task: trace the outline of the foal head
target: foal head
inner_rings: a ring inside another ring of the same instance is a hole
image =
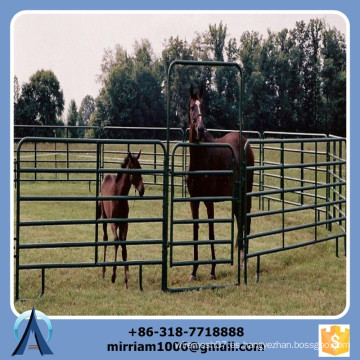
[[[199,142],[204,140],[204,135],[205,129],[203,121],[203,107],[202,102],[203,86],[201,86],[197,94],[195,93],[191,85],[190,91],[189,114],[189,142]]]
[[[141,149],[138,154],[138,155],[134,156],[129,152],[122,165],[121,166],[122,168],[131,169],[142,169],[139,160],[141,153]],[[143,180],[140,172],[136,172],[132,173],[130,171],[130,181],[131,183],[136,189],[139,192],[140,196],[143,196],[145,191],[144,186]]]

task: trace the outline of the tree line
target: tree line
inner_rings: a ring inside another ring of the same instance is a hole
[[[307,24],[303,21],[297,22],[294,28],[273,32],[269,30],[266,37],[254,31],[244,32],[239,38],[229,37],[226,24],[210,24],[206,31],[197,34],[191,42],[176,36],[164,41],[161,57],[155,57],[150,40],[143,39],[135,42],[133,54],[129,54],[121,45],[105,50],[97,80],[102,85],[96,100],[89,95],[85,96],[78,109],[74,99],[70,102],[66,118],[63,118],[64,106],[63,93],[55,74],[50,71],[40,70],[31,77],[29,82],[20,87],[15,77],[14,119],[17,125],[53,125],[92,126],[102,129],[106,126],[129,126],[162,127],[166,125],[166,95],[167,73],[170,64],[174,59],[242,62],[242,75],[241,80],[235,68],[225,67],[199,67],[195,66],[175,67],[170,80],[170,126],[186,128],[188,121],[189,86],[204,86],[204,117],[207,128],[233,129],[238,127],[239,106],[242,110],[244,129],[262,131],[322,132],[346,136],[346,45],[344,35],[320,19],[312,19]],[[127,136],[115,131],[94,130],[91,134],[80,128],[69,130],[69,136],[74,137],[92,136],[111,137]],[[15,136],[29,135],[29,129],[16,129]],[[142,137],[153,137],[153,132],[144,130]],[[44,130],[43,136],[50,136],[51,130]],[[240,85],[244,91],[240,102]]]

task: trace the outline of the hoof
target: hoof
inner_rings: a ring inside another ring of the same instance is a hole
[[[117,276],[113,274],[111,278],[111,282],[114,283],[115,283],[116,277]]]
[[[197,279],[197,277],[192,274],[191,273],[189,280],[190,282],[198,280]]]
[[[210,274],[210,280],[216,280],[217,279],[216,275],[212,274]]]

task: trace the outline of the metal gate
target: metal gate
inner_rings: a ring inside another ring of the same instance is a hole
[[[205,143],[197,144],[184,142],[176,144],[171,152],[168,135],[167,147],[167,151],[171,156],[172,164],[174,164],[174,159],[177,155],[179,149],[185,157],[185,165],[187,162],[187,149],[193,147],[200,147],[204,148],[217,147],[227,148],[232,154],[232,170],[214,170],[188,171],[185,166],[181,171],[177,170],[172,166],[170,173],[171,180],[170,189],[170,230],[168,247],[170,252],[169,261],[170,268],[177,267],[200,265],[226,264],[233,265],[236,261],[237,269],[237,275],[231,284],[219,284],[219,280],[211,284],[200,286],[192,286],[170,287],[167,283],[164,290],[173,291],[196,290],[207,288],[216,288],[231,285],[240,284],[240,247],[238,247],[238,256],[234,259],[234,221],[233,210],[236,205],[241,212],[242,206],[242,186],[245,162],[242,160],[243,149],[239,146],[239,163],[238,170],[236,170],[234,149],[228,144],[223,144]],[[178,176],[185,178],[186,175],[210,177],[213,175],[224,175],[231,176],[232,186],[232,195],[225,197],[187,197],[184,193],[180,196],[175,193],[175,177]],[[170,129],[170,92],[171,76],[173,69],[177,66],[182,66],[231,67],[238,71],[238,80],[239,92],[238,105],[238,131],[241,145],[242,131],[241,104],[242,94],[242,71],[239,63],[227,62],[180,60],[175,60],[170,65],[168,70],[167,85],[167,128]],[[183,216],[178,217],[174,216],[177,205],[186,203],[190,204],[193,201],[202,202],[204,201],[225,202],[229,203],[229,215],[223,217],[191,219]],[[180,227],[211,223],[214,224],[229,224],[228,236],[223,239],[217,240],[211,240],[207,239],[194,241],[189,234],[187,238],[175,239],[175,233],[184,233],[176,231]],[[227,246],[227,255],[219,259],[211,259],[207,256],[199,260],[184,259],[184,257],[182,249],[186,248],[201,247],[212,244]],[[243,232],[239,215],[239,220],[237,226],[239,230],[239,242],[243,241]],[[181,250],[176,253],[176,248]],[[168,279],[167,273],[164,279]]]

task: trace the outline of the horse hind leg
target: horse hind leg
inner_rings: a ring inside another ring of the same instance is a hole
[[[106,242],[108,241],[107,227],[107,223],[103,223],[103,241]],[[106,255],[107,245],[105,245],[104,248],[104,256],[103,261],[105,264],[106,260]],[[102,269],[102,277],[105,278],[106,266],[103,266]]]
[[[117,226],[115,224],[111,224],[111,228],[114,236],[114,241],[118,241],[119,239],[117,233]],[[116,273],[117,267],[115,264],[113,267],[113,272],[111,280],[113,284],[114,282],[115,284],[116,277]],[[118,261],[117,260],[117,254],[119,245],[115,245],[115,253],[114,262]]]
[[[208,219],[214,219],[214,203],[212,202],[205,202],[205,207],[206,205],[207,211]],[[214,223],[210,222],[212,223],[209,223],[209,240],[215,240],[214,227]],[[212,280],[216,279],[216,273],[215,271],[216,267],[216,263],[213,263],[211,267],[210,279]],[[216,259],[215,250],[214,244],[211,244],[211,256],[213,261],[217,260]]]
[[[238,229],[235,245],[235,249],[237,249],[239,245],[240,249],[240,265],[242,271],[244,268],[244,254],[243,243],[241,240],[239,243],[239,235],[242,230],[243,219],[241,217],[239,220],[238,208],[237,210],[235,205],[235,209],[234,214],[236,218],[237,227]]]
[[[120,226],[120,239],[123,241],[125,241],[127,237],[128,225],[129,224],[125,223]],[[124,278],[125,288],[128,289],[129,270],[129,266],[125,264],[124,269]],[[127,260],[127,249],[125,244],[123,244],[121,245],[122,249],[122,258],[125,263]]]

